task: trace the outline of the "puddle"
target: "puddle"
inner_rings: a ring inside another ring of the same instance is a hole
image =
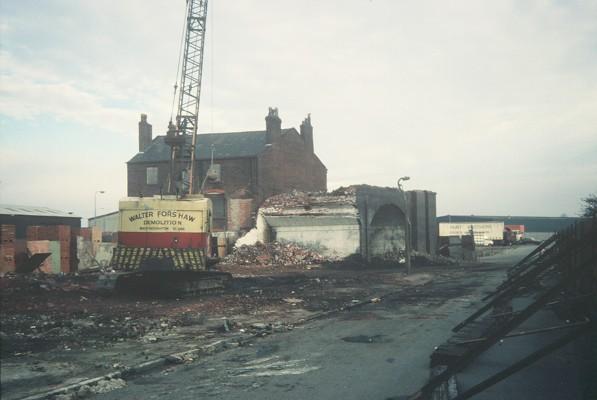
[[[386,318],[379,315],[373,312],[361,311],[351,311],[350,313],[346,313],[341,316],[341,320],[346,321],[371,320],[385,320]]]
[[[393,341],[390,339],[385,337],[385,335],[375,335],[371,336],[363,335],[358,335],[356,336],[350,336],[342,338],[343,341],[351,343],[387,343]]]

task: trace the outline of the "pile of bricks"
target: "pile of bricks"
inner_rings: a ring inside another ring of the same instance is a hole
[[[15,267],[15,225],[0,225],[0,272],[9,272],[14,271]]]
[[[351,197],[356,196],[356,192],[357,190],[356,186],[352,185],[354,186],[340,187],[331,192],[330,194],[334,196],[342,196]]]
[[[303,248],[293,243],[285,243],[273,242],[265,244],[259,243],[255,245],[243,245],[235,248],[234,252],[226,257],[221,263],[231,265],[259,265],[263,266],[272,265],[280,265],[284,266],[297,265],[305,265],[320,264],[324,262],[337,261],[322,255],[313,250]]]
[[[271,208],[275,209],[292,207],[308,205],[310,201],[311,194],[294,190],[288,193],[284,193],[272,196],[266,199],[261,206],[263,208]]]
[[[42,264],[41,270],[50,273],[56,273],[60,272],[65,273],[75,272],[78,264],[76,255],[77,243],[76,238],[78,229],[73,229],[69,226],[65,225],[55,225],[53,226],[31,226],[27,227],[26,235],[27,239],[27,247],[30,254],[43,253],[49,252],[53,255]]]
[[[356,190],[352,186],[347,188],[341,188],[331,193],[319,192],[310,193],[297,191],[275,195],[266,199],[261,206],[261,210],[266,214],[274,214],[282,212],[286,212],[291,209],[301,209],[308,213],[312,209],[321,209],[346,205],[356,205]]]

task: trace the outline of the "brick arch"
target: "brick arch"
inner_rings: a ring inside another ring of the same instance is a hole
[[[392,261],[397,261],[404,258],[406,251],[407,225],[407,219],[403,209],[392,203],[379,206],[373,215],[369,227],[369,259],[375,258]]]
[[[407,239],[409,234],[407,213],[408,208],[405,193],[397,188],[379,187],[364,185],[359,185],[356,189],[357,206],[360,220],[360,253],[365,260],[370,261],[388,252],[396,254],[405,250],[407,246],[411,249]],[[385,237],[386,242],[382,243]]]

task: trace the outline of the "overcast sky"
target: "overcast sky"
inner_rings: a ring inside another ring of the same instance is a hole
[[[328,169],[328,189],[359,183],[393,186],[400,175],[412,176],[405,188],[437,191],[438,214],[577,215],[581,197],[597,191],[597,1],[518,1],[278,0],[210,0],[200,121],[200,132],[219,132],[263,129],[268,106],[278,106],[284,127],[297,127],[308,112],[312,115],[316,152]],[[95,190],[108,191],[98,197],[98,214],[117,210],[117,200],[126,195],[126,161],[136,154],[139,113],[147,113],[155,134],[164,134],[168,123],[185,4],[184,0],[2,0],[0,4],[0,203],[48,206],[92,217]]]

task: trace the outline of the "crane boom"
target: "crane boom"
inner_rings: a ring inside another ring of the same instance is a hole
[[[171,147],[171,169],[168,190],[171,194],[174,190],[172,185],[174,180],[180,180],[179,192],[186,192],[186,184],[182,174],[183,164],[187,164],[188,172],[188,193],[192,194],[194,189],[194,171],[197,129],[200,100],[204,47],[206,29],[208,0],[187,0],[185,39],[180,82],[178,107],[176,117],[176,127],[170,122],[166,141]],[[188,138],[191,138],[191,145],[188,144]]]

